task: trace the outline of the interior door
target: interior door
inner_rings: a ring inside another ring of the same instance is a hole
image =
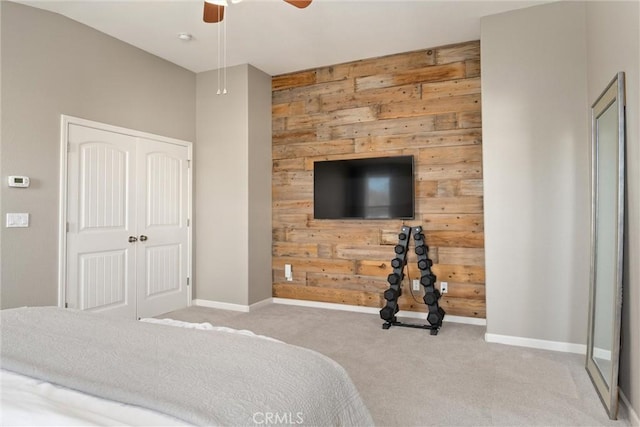
[[[66,302],[68,307],[99,312],[120,317],[134,317],[136,313],[136,293],[135,282],[136,246],[128,239],[136,234],[136,194],[132,179],[135,175],[135,139],[130,136],[78,125],[70,124],[68,132],[67,177],[68,198],[67,203],[67,275]]]
[[[137,145],[137,180],[138,200],[137,287],[138,317],[150,317],[185,307],[188,300],[188,208],[188,148],[184,146],[140,138]]]
[[[189,304],[190,244],[189,218],[190,186],[189,162],[190,146],[180,141],[147,138],[134,131],[130,135],[126,130],[77,119],[82,123],[69,123],[67,132],[66,183],[66,219],[65,302],[68,307],[93,311],[115,316],[132,318],[149,317],[185,307]]]

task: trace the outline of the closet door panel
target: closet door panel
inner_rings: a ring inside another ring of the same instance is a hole
[[[137,165],[139,172],[137,177],[138,203],[138,225],[139,239],[137,260],[140,266],[137,274],[138,288],[137,293],[139,317],[149,317],[185,307],[188,300],[188,223],[188,148],[184,146],[140,138],[137,145]]]

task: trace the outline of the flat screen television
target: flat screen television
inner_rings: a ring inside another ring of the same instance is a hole
[[[314,161],[314,219],[412,219],[414,215],[414,165],[413,156],[398,156],[374,158],[325,161]]]

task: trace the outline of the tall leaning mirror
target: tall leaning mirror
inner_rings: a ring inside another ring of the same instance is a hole
[[[592,192],[591,227],[591,248],[590,301],[586,369],[611,419],[617,419],[618,401],[618,372],[622,294],[623,256],[625,133],[625,87],[624,72],[619,72],[596,101],[591,108],[592,131],[591,146],[591,188]]]

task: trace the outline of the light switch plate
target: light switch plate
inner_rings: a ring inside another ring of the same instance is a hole
[[[6,213],[6,228],[21,227],[29,227],[29,213]]]

